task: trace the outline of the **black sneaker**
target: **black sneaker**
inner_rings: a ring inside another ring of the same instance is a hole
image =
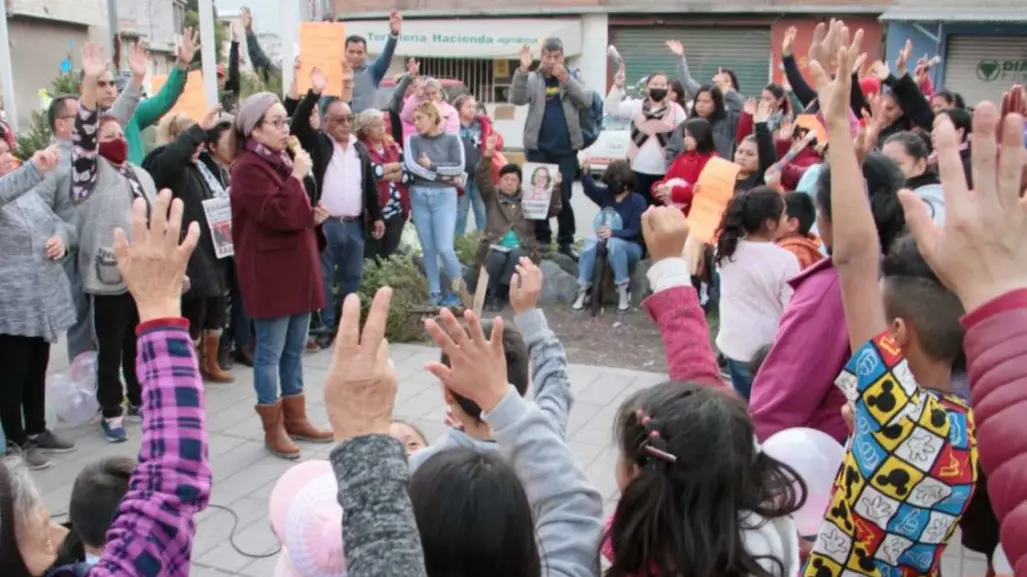
[[[41,452],[47,454],[63,454],[73,452],[76,447],[75,443],[61,437],[49,430],[46,430],[42,433],[29,437],[29,445],[36,448]]]
[[[142,423],[142,410],[141,406],[128,403],[124,413],[125,417],[129,422],[138,423]]]
[[[8,454],[14,455],[21,458],[28,470],[33,471],[37,471],[49,468],[52,464],[49,458],[37,447],[30,442],[23,446],[19,446],[15,444],[9,444],[8,450]]]

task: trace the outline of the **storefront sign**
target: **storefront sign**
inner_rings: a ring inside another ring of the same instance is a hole
[[[493,19],[489,20],[404,20],[396,54],[427,57],[504,58],[516,58],[522,46],[529,44],[537,58],[542,40],[553,35],[563,41],[565,54],[569,56],[581,53],[581,21],[576,19]],[[389,36],[388,22],[384,20],[367,21],[356,20],[345,22],[347,34],[355,34],[366,38],[369,54],[380,54]]]
[[[977,75],[980,80],[987,82],[1001,81],[1005,84],[1020,83],[1027,81],[1027,59],[1011,59],[1007,60],[997,59],[986,59],[978,62],[977,67]]]

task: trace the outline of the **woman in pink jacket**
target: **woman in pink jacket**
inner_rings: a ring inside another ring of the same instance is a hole
[[[414,94],[406,98],[400,116],[403,126],[403,142],[406,142],[409,137],[417,132],[413,122],[413,115],[418,103],[429,100],[434,101],[440,108],[443,120],[443,132],[458,135],[460,131],[460,124],[459,113],[450,103],[446,102],[441,83],[436,78],[426,77],[421,83]]]

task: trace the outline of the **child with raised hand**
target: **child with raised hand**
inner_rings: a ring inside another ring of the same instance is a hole
[[[854,424],[853,437],[836,479],[830,506],[804,571],[806,577],[847,574],[896,576],[933,574],[975,487],[977,454],[973,417],[965,401],[948,392],[951,367],[963,339],[957,323],[961,310],[951,293],[919,265],[908,240],[895,243],[885,263],[883,290],[879,289],[880,243],[866,192],[861,185],[861,171],[848,125],[850,74],[839,74],[832,80],[824,62],[811,62],[831,145],[831,202],[836,213],[847,217],[833,221],[833,259],[839,274],[852,358],[837,383],[850,401]],[[817,38],[825,58],[836,55],[840,70],[850,70],[859,52],[862,31],[857,31],[850,46],[849,31],[840,21],[833,21],[826,35]]]
[[[741,396],[748,400],[753,377],[749,370],[749,362],[760,348],[773,341],[781,317],[793,291],[786,281],[800,272],[799,262],[795,255],[774,242],[785,228],[787,220],[784,200],[779,193],[765,186],[733,198],[725,211],[718,233],[715,262],[721,279],[720,328],[715,344],[727,358],[732,385]]]
[[[536,306],[542,287],[542,272],[528,257],[521,257],[510,283],[510,302],[516,314],[514,321],[517,327],[503,327],[503,346],[506,359],[507,381],[524,397],[531,383],[535,384],[534,400],[561,437],[565,437],[567,420],[573,400],[566,368],[567,360],[563,347],[548,326],[544,313]],[[499,447],[493,439],[491,427],[482,419],[482,408],[473,401],[445,388],[444,396],[453,418],[460,424],[460,428],[451,428],[441,437],[422,450],[410,455],[411,472],[415,471],[432,456],[442,451],[458,447],[469,447],[478,452],[492,454],[499,452]],[[443,365],[450,366],[448,355],[443,350],[440,360]],[[491,323],[484,321],[485,330],[491,331]],[[529,366],[533,369],[529,378]]]
[[[797,473],[761,452],[754,440],[754,427],[744,401],[723,386],[709,386],[707,365],[717,366],[705,338],[692,343],[690,370],[671,370],[673,380],[635,393],[620,406],[615,427],[620,452],[616,475],[621,497],[603,540],[602,554],[611,564],[606,577],[678,575],[683,566],[692,577],[719,577],[725,575],[751,575],[763,577],[793,577],[799,570],[798,532],[790,516],[803,503],[805,489],[798,489],[789,481]],[[678,325],[706,323],[701,315],[690,314],[699,308],[695,291],[689,283],[688,267],[681,255],[688,230],[684,215],[678,209],[650,207],[643,220],[643,228],[653,259],[655,294],[643,305],[660,307],[659,298],[673,299],[691,316],[678,318]],[[679,353],[668,349],[668,357]]]

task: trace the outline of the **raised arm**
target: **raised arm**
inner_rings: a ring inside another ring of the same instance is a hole
[[[530,45],[523,46],[519,55],[519,67],[514,72],[511,82],[509,97],[509,103],[516,105],[521,105],[530,104],[532,97],[530,88],[531,84],[530,80],[531,76],[530,67],[533,61]]]
[[[183,32],[182,38],[177,48],[178,60],[170,72],[166,83],[156,95],[140,104],[135,117],[140,129],[144,129],[155,123],[174,106],[184,89],[187,80],[188,68],[199,48],[199,32],[187,27]]]
[[[818,97],[831,145],[830,170],[831,201],[834,214],[847,215],[833,223],[832,259],[839,274],[851,348],[854,352],[888,328],[878,286],[881,248],[869,201],[868,195],[850,130],[850,113],[849,100],[851,77],[847,72],[851,70],[858,53],[862,34],[858,32],[852,46],[840,45],[842,34],[835,34],[833,28],[844,26],[839,22],[832,22],[832,31],[828,33],[825,52],[837,56],[839,73],[832,80],[822,64],[814,60],[811,64],[818,89]]]
[[[807,106],[817,97],[815,90],[808,85],[798,66],[793,51],[794,42],[798,33],[797,28],[793,26],[786,30],[781,49],[782,64],[787,81],[791,88],[792,93],[800,102],[803,109]],[[811,55],[816,53],[811,50]]]
[[[136,302],[141,322],[136,329],[139,351],[135,367],[142,383],[143,419],[139,462],[130,478],[129,487],[107,532],[104,552],[90,577],[149,577],[155,575],[186,577],[190,574],[192,546],[196,528],[194,517],[208,506],[213,477],[208,460],[208,440],[202,378],[186,320],[180,317],[180,289],[188,257],[198,241],[199,227],[193,222],[180,247],[177,242],[166,243],[165,236],[176,241],[181,237],[182,202],[176,201],[169,218],[170,192],[160,193],[148,227],[146,204],[138,199],[133,206],[133,243],[129,247],[122,236],[115,244],[119,267]]]
[[[27,162],[18,168],[0,178],[0,208],[14,201],[20,197],[34,190],[44,180],[44,175],[33,158],[33,162]]]
[[[142,84],[147,71],[148,55],[138,41],[129,56],[129,63],[132,74],[131,80],[120,94],[108,112],[116,118],[122,126],[127,126],[131,121],[137,110],[143,95]]]
[[[414,80],[415,76],[409,73],[407,73],[401,77],[390,99],[388,110],[399,113],[403,110],[405,97],[407,91]]]
[[[237,99],[240,94],[241,87],[239,43],[238,33],[234,24],[233,27],[233,38],[230,45],[229,58],[229,63],[224,90],[234,94]]]
[[[622,118],[630,120],[641,112],[644,101],[640,99],[625,101],[626,93],[622,84],[618,85],[615,79],[615,84],[611,87],[604,103],[604,107],[607,113]]]
[[[682,212],[675,207],[650,207],[642,217],[643,234],[653,262],[648,274],[654,293],[643,302],[643,306],[659,327],[671,379],[695,382],[718,387],[728,387],[720,374],[708,335],[708,326],[696,292],[691,283],[691,275],[686,261],[681,257],[688,234],[687,222]]]
[[[317,140],[318,131],[311,126],[310,121],[310,117],[318,103],[320,99],[320,91],[315,84],[307,93],[297,106],[291,118],[290,130],[291,134],[295,135],[304,149],[310,151],[314,151],[318,145]]]
[[[97,108],[97,85],[99,77],[106,69],[106,61],[103,49],[88,42],[82,50],[81,58],[83,70],[82,90],[75,122],[71,162],[71,198],[74,203],[80,203],[92,193],[98,180],[98,126],[99,114]]]
[[[683,46],[679,41],[667,41],[667,47],[677,56],[677,75],[678,79],[682,84],[686,91],[688,98],[695,98],[701,86],[692,76],[688,65]]]
[[[498,140],[497,135],[491,135],[486,141],[484,147],[482,157],[477,166],[475,180],[480,195],[485,204],[487,205],[496,199],[496,186],[493,180],[492,173],[492,164]]]
[[[393,57],[398,41],[401,21],[401,17],[398,12],[394,11],[390,15],[390,34],[381,53],[374,63],[371,67],[371,72],[374,89],[378,88],[382,80],[387,73]]]
[[[199,146],[206,142],[206,131],[198,124],[194,124],[179,135],[177,139],[167,144],[163,148],[148,155],[141,166],[150,173],[158,187],[168,186],[170,183],[178,181],[180,175],[192,162],[192,158]],[[172,191],[177,195],[182,191]]]

